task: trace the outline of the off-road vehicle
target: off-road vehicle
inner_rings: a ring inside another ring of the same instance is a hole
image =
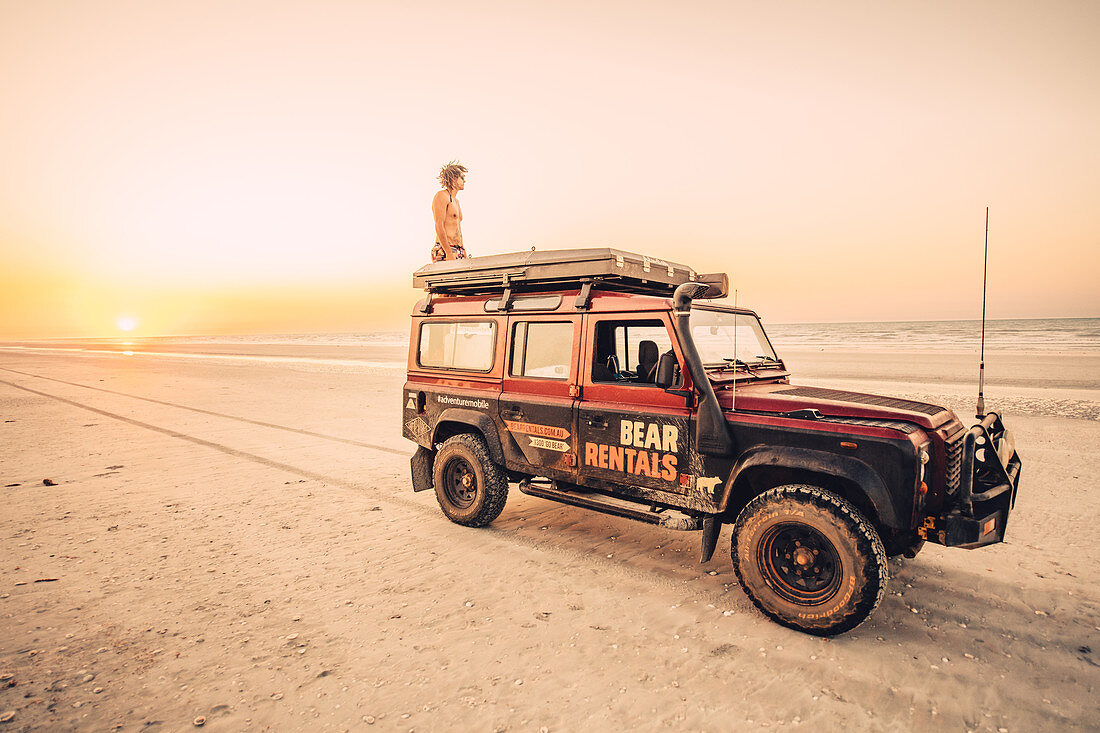
[[[444,514],[455,523],[480,528],[496,519],[504,507],[510,483],[532,496],[683,531],[700,531],[703,563],[711,560],[722,524],[732,524],[732,560],[739,580],[755,606],[777,622],[812,634],[831,635],[851,629],[867,618],[885,593],[888,555],[914,556],[925,541],[971,549],[1002,541],[1019,482],[1020,459],[998,413],[990,412],[969,429],[947,408],[905,399],[790,384],[788,371],[753,311],[715,304],[729,291],[726,275],[699,275],[686,266],[612,249],[526,252],[435,263],[417,270],[412,283],[428,293],[414,308],[403,407],[403,435],[419,445],[411,461],[413,490],[433,489]]]

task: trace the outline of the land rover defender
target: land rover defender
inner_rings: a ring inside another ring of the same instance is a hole
[[[717,304],[729,292],[726,275],[700,275],[685,266],[610,248],[530,252],[433,263],[415,272],[413,283],[427,294],[414,308],[403,404],[403,435],[418,445],[411,462],[413,491],[433,489],[443,513],[455,523],[478,528],[495,520],[504,507],[510,484],[532,496],[677,530],[700,532],[702,563],[711,560],[723,524],[732,524],[732,560],[738,579],[757,609],[779,623],[808,633],[828,636],[852,629],[872,614],[886,591],[888,555],[914,556],[925,542],[971,549],[1002,541],[1018,487],[1021,461],[999,414],[990,411],[969,429],[948,409],[918,401],[790,384],[787,368],[752,310]]]

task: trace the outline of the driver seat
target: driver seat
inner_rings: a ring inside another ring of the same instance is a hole
[[[656,369],[659,356],[659,352],[657,344],[651,340],[644,340],[639,343],[638,360],[639,360],[638,373],[638,382],[654,383]]]

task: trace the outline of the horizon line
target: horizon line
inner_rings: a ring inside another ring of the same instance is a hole
[[[187,333],[144,335],[135,335],[125,334],[114,336],[60,336],[17,338],[0,337],[0,343],[10,343],[36,341],[128,340],[244,336],[300,336],[304,335],[321,336],[344,335],[371,333],[401,333],[405,329],[384,329],[379,330],[323,331],[264,331],[209,333]],[[909,323],[942,323],[981,322],[981,318],[968,318],[942,319],[873,320],[835,321],[801,321],[767,322],[772,326],[839,325]],[[1059,320],[1099,320],[1100,315],[1094,316],[1040,316],[1005,318],[987,318],[985,322]]]

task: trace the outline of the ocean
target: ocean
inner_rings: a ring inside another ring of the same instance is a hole
[[[780,354],[785,349],[867,349],[905,352],[925,350],[977,352],[981,344],[981,322],[977,320],[952,320],[948,321],[897,321],[828,323],[764,324],[769,337]],[[1100,353],[1100,318],[1056,318],[1052,319],[1003,319],[986,321],[986,350]],[[240,345],[406,347],[409,336],[408,330],[355,333],[186,336],[133,339],[148,347],[158,343]],[[120,340],[96,340],[96,343],[117,345]]]
[[[799,382],[870,391],[885,389],[895,396],[942,404],[962,414],[973,408],[981,334],[981,321],[936,321],[764,324],[778,355],[790,364]],[[1014,414],[1077,418],[1100,422],[1100,402],[1093,397],[1100,388],[1100,374],[1095,366],[1100,355],[1100,318],[1062,318],[1058,319],[1000,319],[986,322],[987,394],[999,409]],[[400,377],[406,366],[409,332],[403,330],[356,333],[231,335],[112,339],[62,339],[0,343],[0,351],[59,352],[78,357],[119,356],[205,362],[209,364],[287,366],[321,373],[350,371]],[[876,389],[867,382],[878,380],[898,383]],[[860,359],[860,353],[876,358]]]
[[[945,321],[862,322],[844,323],[764,324],[775,348],[816,349],[823,347],[906,351],[929,350],[977,352],[981,347],[982,328],[980,320],[953,320]],[[1054,319],[1013,319],[987,320],[985,331],[985,346],[987,350],[1038,351],[1060,351],[1100,353],[1100,318],[1058,318]]]

